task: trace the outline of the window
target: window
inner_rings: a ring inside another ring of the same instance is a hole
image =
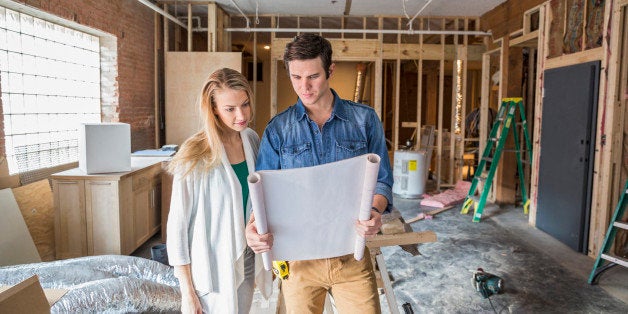
[[[22,173],[78,161],[78,126],[84,122],[100,122],[101,94],[100,79],[100,46],[99,37],[82,32],[23,13],[0,7],[0,79],[6,155],[10,174]]]

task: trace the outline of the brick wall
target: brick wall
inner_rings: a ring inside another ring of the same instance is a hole
[[[117,121],[131,124],[132,142],[132,151],[154,147],[155,139],[154,129],[155,125],[154,104],[154,44],[153,40],[154,26],[154,11],[135,0],[26,0],[17,1],[63,18],[72,21],[109,33],[117,38],[117,71],[118,75],[116,80],[118,101],[108,102],[114,105],[103,108],[102,115],[103,121]],[[0,127],[0,152],[4,152],[4,133]]]

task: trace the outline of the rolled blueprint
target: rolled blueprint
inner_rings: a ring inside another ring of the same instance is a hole
[[[372,206],[373,197],[377,180],[380,161],[380,157],[375,154],[369,154],[367,157],[366,168],[364,174],[364,182],[363,193],[361,198],[358,219],[362,221],[369,220]],[[366,239],[360,236],[356,236],[354,258],[359,261],[363,258]]]
[[[267,265],[265,260],[265,268],[270,269],[270,260],[286,260],[290,261],[328,258],[351,254],[361,259],[364,253],[364,239],[356,235],[355,224],[357,220],[368,220],[380,162],[379,156],[372,154],[365,155],[317,166],[278,170],[259,171],[250,175],[248,179],[252,205],[259,234],[271,231],[274,238]]]
[[[261,176],[257,173],[251,173],[248,177],[249,192],[252,204],[252,207],[255,218],[256,227],[259,234],[264,234],[268,232],[268,228],[262,183],[261,182]],[[263,252],[262,256],[264,267],[267,271],[270,271],[272,267],[272,257],[270,252]]]

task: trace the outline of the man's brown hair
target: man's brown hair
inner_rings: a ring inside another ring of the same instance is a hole
[[[289,66],[289,62],[295,60],[307,60],[314,59],[320,56],[324,70],[325,70],[326,78],[329,78],[330,72],[329,72],[332,61],[332,47],[329,41],[319,35],[310,33],[306,33],[294,37],[294,39],[286,45],[283,59],[288,75],[290,75]]]

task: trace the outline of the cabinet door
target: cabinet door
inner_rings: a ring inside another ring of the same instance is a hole
[[[88,250],[88,255],[122,254],[121,246],[119,204],[118,181],[103,181],[94,180],[90,181],[85,181],[86,189],[86,216],[87,228]]]
[[[83,180],[53,180],[53,184],[55,213],[55,241],[56,259],[62,259],[86,256],[88,251],[85,208],[85,188]]]
[[[151,194],[150,185],[140,189],[134,189],[133,196],[133,220],[135,248],[139,247],[142,244],[149,238],[149,218]]]
[[[152,185],[151,196],[150,211],[149,216],[149,226],[151,235],[158,231],[160,227],[161,221],[161,194],[162,186],[160,177],[159,176],[154,179],[155,180]]]

